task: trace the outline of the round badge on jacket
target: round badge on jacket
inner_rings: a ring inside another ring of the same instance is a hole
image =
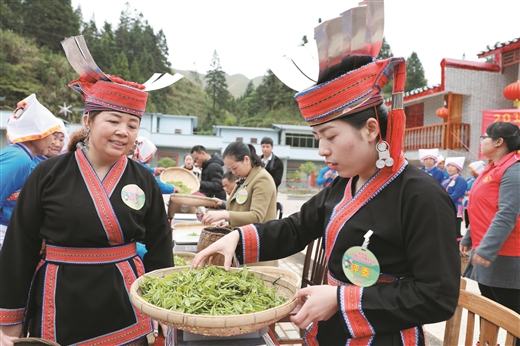
[[[140,210],[144,206],[145,200],[145,194],[143,190],[138,186],[134,184],[131,184],[124,186],[121,192],[121,197],[124,203],[131,208],[135,210]]]
[[[365,287],[371,286],[377,282],[380,274],[380,268],[378,260],[371,251],[362,247],[356,246],[348,249],[343,255],[342,266],[344,272],[348,279],[355,285]]]
[[[243,204],[247,201],[248,197],[248,193],[244,186],[243,188],[238,191],[237,190],[236,196],[236,200],[238,204]]]

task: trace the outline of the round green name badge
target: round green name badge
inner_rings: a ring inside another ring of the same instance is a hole
[[[342,260],[342,267],[345,274],[352,283],[358,286],[366,287],[371,286],[377,282],[380,274],[380,267],[377,259],[371,251],[363,247],[357,246],[348,249],[344,254]]]

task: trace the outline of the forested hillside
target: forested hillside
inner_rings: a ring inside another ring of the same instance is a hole
[[[152,28],[145,18],[127,5],[121,12],[118,25],[114,27],[106,21],[102,28],[98,28],[93,20],[84,22],[80,8],[73,9],[70,0],[0,0],[0,108],[13,110],[17,102],[32,93],[36,93],[39,100],[58,116],[66,116],[58,112],[63,104],[72,105],[76,112],[66,115],[67,121],[78,122],[81,116],[82,101],[80,95],[67,88],[67,83],[78,78],[66,59],[60,43],[63,38],[80,34],[84,36],[92,56],[103,72],[142,84],[155,73],[175,73],[168,59],[169,53],[168,43],[161,28]],[[288,124],[304,124],[294,97],[295,92],[284,85],[270,70],[265,75],[249,82],[243,91],[247,78],[241,75],[229,76],[222,70],[216,50],[210,63],[211,69],[202,73],[183,71],[186,77],[169,87],[150,93],[146,111],[166,114],[199,116],[199,133],[211,134],[212,125],[268,127],[273,123]],[[424,70],[417,54],[413,53],[407,60],[407,91],[425,86]],[[384,40],[379,59],[393,56],[390,47]],[[388,98],[391,84],[382,92]]]
[[[121,12],[117,28],[106,22],[99,29],[93,21],[83,22],[81,8],[73,9],[70,0],[0,0],[0,108],[13,110],[17,102],[32,93],[36,93],[39,100],[56,114],[65,118],[59,111],[61,104],[72,105],[75,112],[66,116],[67,121],[78,122],[81,116],[82,98],[68,87],[67,83],[79,77],[67,61],[60,44],[63,38],[80,34],[84,36],[92,56],[102,71],[108,74],[119,76],[127,80],[143,83],[154,73],[174,72],[168,60],[168,44],[161,28],[152,28],[142,14],[131,15],[134,11],[127,7]],[[287,123],[294,124],[302,122],[294,97],[294,92],[286,87],[272,74],[267,74],[261,84],[256,87],[251,81],[242,96],[234,97],[229,90],[218,60],[218,53],[214,52],[216,59],[211,71],[207,71],[204,83],[184,78],[170,87],[150,93],[146,111],[167,114],[199,116],[199,132],[210,134],[212,125],[255,126],[269,126],[273,123]]]

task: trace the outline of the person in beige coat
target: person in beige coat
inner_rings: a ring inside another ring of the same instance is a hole
[[[277,195],[276,186],[272,177],[269,172],[265,169],[261,159],[257,154],[253,145],[247,145],[242,142],[233,142],[224,150],[224,164],[239,178],[234,189],[226,203],[226,210],[207,212],[202,220],[204,224],[216,223],[220,225],[227,223],[233,228],[247,225],[253,223],[264,222],[276,219],[276,199]],[[278,266],[278,260],[274,260],[247,264],[250,266]]]
[[[276,219],[276,187],[272,176],[263,168],[263,164],[260,158],[256,153],[254,146],[245,144],[242,142],[233,142],[224,150],[224,163],[239,179],[234,190],[229,197],[225,210],[212,210],[207,212],[204,216],[202,221],[206,225],[214,223],[220,224],[224,219],[232,228],[254,223],[263,222]]]

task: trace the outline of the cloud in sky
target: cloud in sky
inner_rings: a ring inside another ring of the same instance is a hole
[[[90,0],[72,0],[73,8],[81,7],[84,21],[90,20],[94,16],[99,29],[106,20],[117,27],[120,13],[125,9],[125,2],[129,3],[130,10],[140,12],[157,33],[161,28],[166,36],[169,48],[169,57],[172,67],[183,70],[196,70],[204,74],[209,69],[213,51],[217,50],[223,71],[231,75],[240,73],[251,79],[265,74],[271,61],[301,43],[302,36],[313,37],[313,29],[318,23],[318,19],[327,20],[337,16],[342,12],[357,5],[359,1],[347,0]],[[423,64],[429,85],[439,84],[441,76],[440,63],[443,58],[465,59],[476,61],[478,53],[497,42],[503,42],[520,37],[518,18],[520,11],[520,0],[385,0],[385,36],[395,56],[408,57],[414,50]]]

